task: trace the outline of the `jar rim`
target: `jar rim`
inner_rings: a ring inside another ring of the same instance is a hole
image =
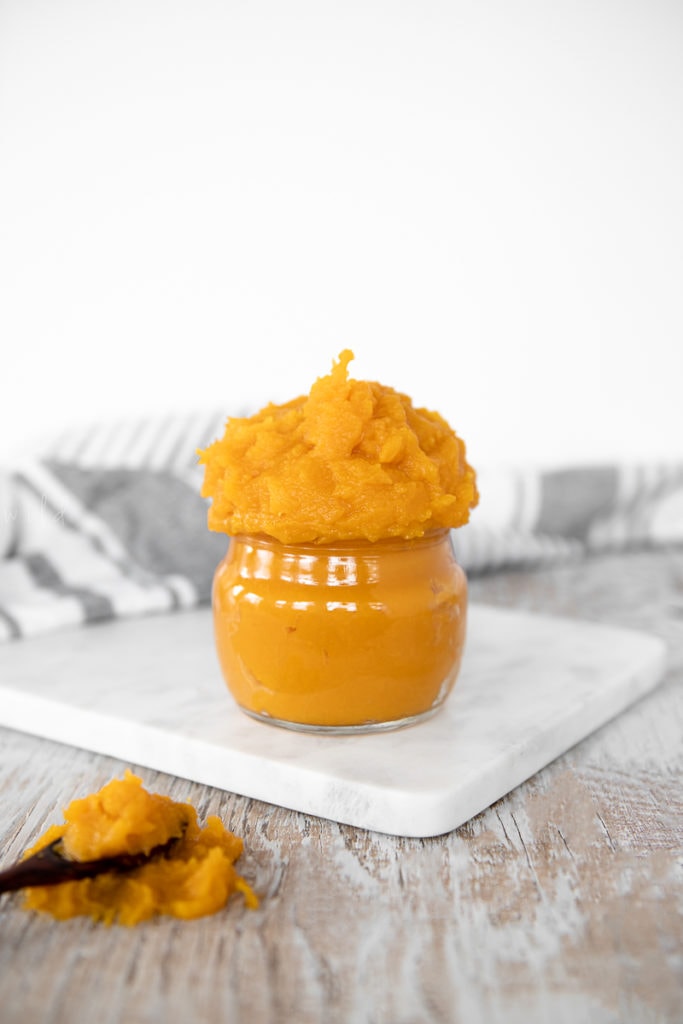
[[[449,527],[439,527],[427,531],[419,536],[408,538],[399,536],[378,539],[374,541],[364,538],[353,538],[319,542],[315,541],[283,542],[268,534],[247,532],[230,535],[230,542],[237,541],[250,543],[256,546],[275,550],[317,553],[358,550],[358,549],[370,551],[420,547],[427,547],[439,543],[452,532]]]

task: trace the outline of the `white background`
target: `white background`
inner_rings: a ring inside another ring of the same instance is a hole
[[[218,408],[230,413],[301,394],[345,346],[355,350],[354,375],[389,383],[444,414],[466,440],[473,461],[491,464],[683,457],[683,4],[675,0],[479,0],[367,2],[207,0],[0,0],[0,455],[6,458],[41,432],[113,417]]]

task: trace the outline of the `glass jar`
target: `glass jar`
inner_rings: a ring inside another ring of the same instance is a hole
[[[262,535],[232,536],[226,556],[217,568],[212,589],[216,646],[223,675],[237,704],[250,716],[294,729],[333,733],[363,732],[400,727],[430,716],[449,695],[458,674],[465,640],[467,596],[466,576],[455,559],[449,530],[439,530],[413,540],[352,541],[323,544],[286,544]]]

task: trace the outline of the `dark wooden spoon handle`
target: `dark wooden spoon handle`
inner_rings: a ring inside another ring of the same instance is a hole
[[[177,840],[175,836],[169,841],[154,848],[149,853],[125,854],[88,861],[77,861],[69,860],[58,851],[62,840],[58,839],[38,852],[0,872],[0,893],[13,891],[32,886],[49,886],[96,876],[107,871],[126,871],[140,866],[155,856],[167,852]]]

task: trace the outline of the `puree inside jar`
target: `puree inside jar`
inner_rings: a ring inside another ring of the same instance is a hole
[[[374,723],[407,723],[436,710],[450,693],[459,670],[465,640],[467,588],[465,574],[456,563],[448,530],[413,539],[288,546],[264,537],[233,537],[227,554],[216,573],[213,592],[216,647],[224,677],[239,706],[255,717],[322,730],[362,730]]]
[[[307,394],[282,405],[271,404],[249,418],[229,418],[223,437],[198,454],[206,472],[201,495],[213,499],[208,518],[209,529],[230,534],[265,534],[288,544],[362,539],[415,538],[435,529],[459,527],[468,521],[470,511],[478,502],[475,474],[466,459],[465,444],[438,413],[415,407],[407,396],[379,383],[350,379],[347,369],[354,353],[344,350],[328,375],[317,379]]]
[[[189,804],[175,802],[166,796],[150,793],[143,788],[141,779],[127,771],[123,779],[111,781],[98,792],[72,802],[64,811],[65,824],[50,827],[26,855],[31,855],[60,838],[64,856],[80,861],[147,852],[171,839],[177,839],[168,852],[154,857],[141,866],[124,872],[110,871],[92,878],[66,882],[53,886],[36,886],[27,890],[24,903],[28,908],[46,912],[60,920],[84,914],[108,924],[134,925],[157,914],[164,914],[187,919],[203,916],[221,910],[234,892],[241,892],[250,908],[259,905],[256,895],[233,867],[243,848],[242,840],[227,830],[217,816],[209,817],[204,828],[198,824],[196,810]]]

